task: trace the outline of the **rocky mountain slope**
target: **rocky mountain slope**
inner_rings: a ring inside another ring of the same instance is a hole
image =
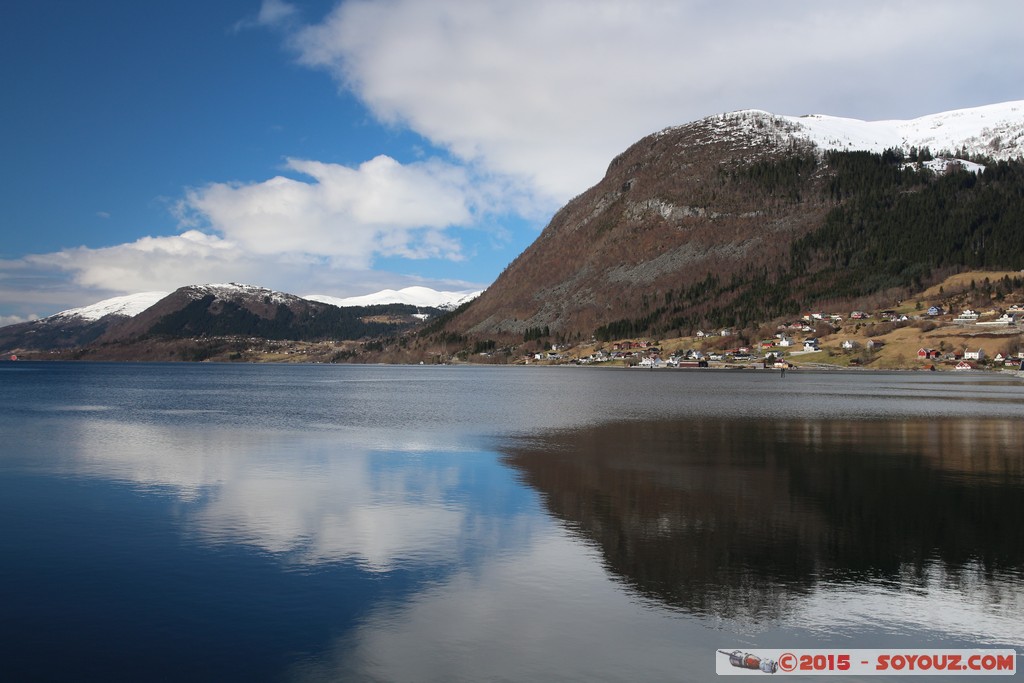
[[[1024,103],[1019,102],[925,117],[911,122],[859,122],[831,117],[782,117],[755,110],[718,115],[643,138],[612,161],[602,181],[561,208],[535,242],[511,263],[490,288],[450,320],[446,332],[472,338],[521,339],[542,328],[567,341],[604,333],[611,337],[634,333],[683,334],[701,325],[745,325],[825,302],[854,302],[877,294],[924,283],[966,266],[1021,268],[1022,253],[1012,245],[1019,217],[1024,216],[1024,172],[1018,160],[1024,150]],[[914,224],[923,215],[931,224]]]

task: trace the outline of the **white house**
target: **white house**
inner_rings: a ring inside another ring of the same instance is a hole
[[[842,342],[841,347],[845,350],[854,350],[859,348],[860,344],[856,341],[851,339],[847,339]]]
[[[814,338],[803,341],[805,342],[803,344],[804,351],[816,351],[820,350],[818,340]]]
[[[985,356],[984,350],[980,348],[974,351],[969,351],[965,350],[964,355],[964,360],[969,360],[980,361],[984,360]]]
[[[966,309],[952,321],[957,324],[976,324],[979,314],[971,309]]]
[[[1002,316],[996,319],[977,323],[978,325],[999,326],[1009,326],[1018,324],[1015,316],[1008,313],[1004,313]]]

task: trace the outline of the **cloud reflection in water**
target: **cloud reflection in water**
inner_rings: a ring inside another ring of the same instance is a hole
[[[413,433],[395,436],[389,450],[379,450],[380,436],[317,432],[310,434],[222,429],[187,430],[170,425],[91,420],[76,422],[75,433],[65,440],[73,446],[74,469],[85,475],[129,482],[145,489],[166,491],[190,505],[183,509],[183,526],[204,543],[246,544],[283,557],[288,563],[307,565],[351,561],[370,572],[386,572],[401,564],[413,566],[457,564],[474,545],[511,542],[509,530],[523,531],[529,526],[490,519],[510,511],[493,507],[502,504],[501,496],[481,506],[479,485],[493,477],[508,477],[491,456],[467,451],[423,451],[425,440]]]

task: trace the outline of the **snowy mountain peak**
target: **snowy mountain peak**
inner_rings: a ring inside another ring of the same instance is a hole
[[[167,296],[169,292],[152,291],[110,298],[84,307],[62,311],[51,317],[56,318],[72,319],[76,318],[88,321],[98,320],[109,315],[117,315],[125,317],[132,317],[145,310]]]
[[[360,296],[341,298],[319,294],[313,294],[302,297],[310,300],[341,307],[358,306],[368,306],[394,303],[448,309],[453,309],[479,295],[480,291],[467,290],[463,291],[438,291],[427,287],[417,286],[411,286],[399,290],[387,289],[374,293]]]
[[[213,295],[219,298],[229,300],[236,300],[244,298],[270,298],[270,302],[275,304],[286,303],[298,299],[299,297],[258,286],[231,282],[232,283],[194,285],[187,288],[192,296],[199,298],[209,295]]]
[[[732,134],[753,134],[783,144],[790,139],[802,139],[814,144],[821,150],[866,151],[879,153],[890,148],[910,149],[927,147],[933,154],[941,156],[982,155],[997,160],[1024,157],[1024,100],[1002,103],[938,113],[907,120],[868,121],[818,114],[799,116],[781,116],[758,110],[745,110],[709,117],[704,123],[726,137]]]

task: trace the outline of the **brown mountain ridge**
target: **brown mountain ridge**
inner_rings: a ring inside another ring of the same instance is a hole
[[[1018,233],[1024,217],[1024,175],[1020,161],[991,162],[983,174],[970,171],[957,161],[936,173],[922,163],[933,159],[930,151],[828,152],[790,134],[788,121],[758,112],[712,117],[645,137],[613,160],[602,180],[558,211],[536,241],[508,266],[489,289],[450,319],[445,332],[472,339],[521,340],[542,329],[562,340],[627,337],[636,334],[683,336],[704,325],[750,326],[815,305],[856,306],[869,298],[894,297],[970,267],[1020,268],[1024,261]]]

